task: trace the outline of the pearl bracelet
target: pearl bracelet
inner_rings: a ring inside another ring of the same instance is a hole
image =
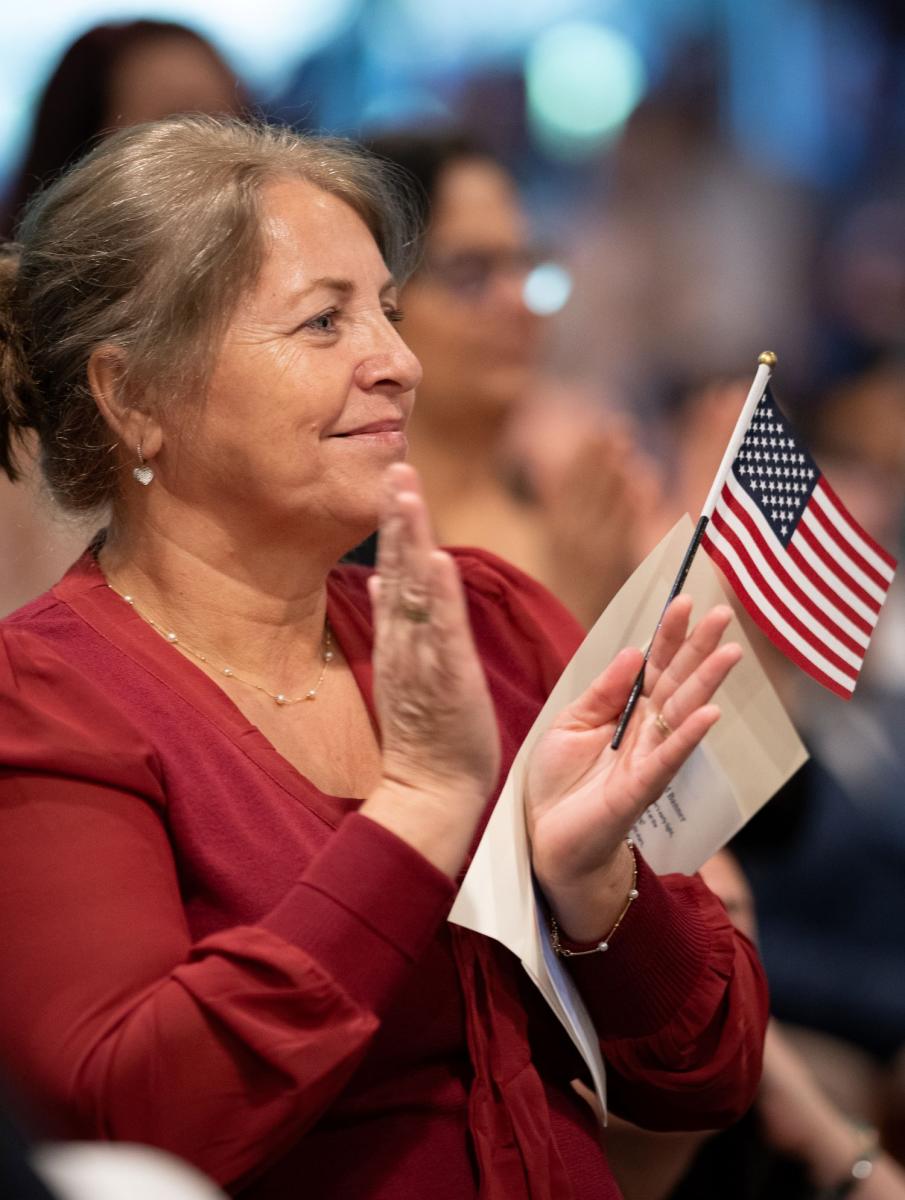
[[[612,927],[603,939],[586,949],[571,949],[564,945],[555,917],[551,913],[550,922],[551,942],[552,948],[557,955],[567,958],[605,952],[609,949],[609,943],[625,917],[632,904],[638,897],[639,893],[637,887],[638,864],[633,839],[629,837],[625,840],[631,854],[633,867],[632,879],[626,902]]]

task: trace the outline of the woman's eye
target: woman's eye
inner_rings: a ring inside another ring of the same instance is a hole
[[[331,310],[319,314],[305,323],[303,328],[311,330],[318,333],[332,333],[336,331],[335,319],[337,315],[336,310]]]
[[[386,316],[389,321],[393,323],[401,323],[404,318],[404,312],[400,309],[396,307],[391,307],[384,310]]]

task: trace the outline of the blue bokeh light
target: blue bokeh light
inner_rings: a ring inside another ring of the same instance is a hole
[[[537,315],[548,316],[560,312],[571,296],[573,286],[571,274],[561,265],[553,262],[545,262],[537,265],[526,278],[523,290],[523,296],[526,307]]]
[[[526,57],[525,74],[529,115],[535,135],[545,150],[556,157],[571,159],[592,153],[619,131],[645,92],[648,77],[642,58],[634,44],[622,33],[590,21],[568,21],[556,25],[536,38]]]

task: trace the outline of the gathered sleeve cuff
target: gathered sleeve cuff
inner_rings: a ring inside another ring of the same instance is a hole
[[[712,924],[701,913],[699,881],[681,875],[662,880],[637,852],[639,896],[626,914],[606,953],[571,958],[568,965],[596,1025],[609,1038],[648,1036],[668,1023],[694,990],[715,948],[720,967],[731,948],[714,946]]]
[[[763,1041],[768,1015],[768,995],[763,969],[751,943],[733,926],[723,906],[698,876],[657,876],[638,855],[638,896],[606,953],[569,959],[569,967],[596,1027],[607,1067],[612,1109],[643,1126],[656,1129],[718,1128],[739,1118],[752,1103],[760,1079]]]

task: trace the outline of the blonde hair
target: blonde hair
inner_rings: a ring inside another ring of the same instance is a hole
[[[114,498],[119,480],[115,441],[93,399],[87,380],[88,357],[103,343],[122,351],[120,386],[146,403],[168,404],[201,393],[214,353],[241,295],[255,283],[264,255],[260,226],[260,194],[264,185],[279,178],[299,177],[349,203],[371,230],[388,266],[400,282],[411,272],[418,247],[417,206],[401,174],[351,143],[296,134],[289,129],[225,118],[190,116],[133,127],[111,136],[37,197],[28,208],[18,232],[18,243],[0,247],[0,469],[17,478],[17,445],[29,428],[38,431],[43,474],[58,502],[72,511],[96,510]]]

